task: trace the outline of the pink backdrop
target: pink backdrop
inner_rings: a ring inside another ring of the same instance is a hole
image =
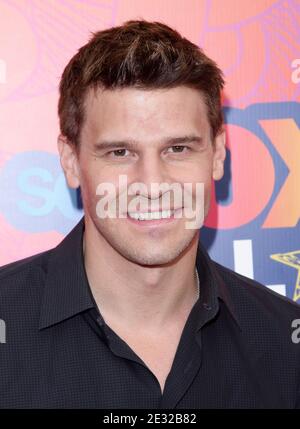
[[[223,0],[85,0],[2,0],[0,4],[0,131],[0,232],[1,239],[0,260],[1,265],[49,248],[57,244],[79,219],[83,213],[72,205],[72,197],[66,188],[58,161],[56,143],[58,131],[57,107],[59,78],[65,65],[78,48],[88,40],[90,32],[120,24],[129,19],[139,18],[162,21],[177,29],[186,37],[203,48],[224,69],[226,80],[224,101],[228,140],[228,163],[225,177],[215,190],[211,212],[203,232],[203,239],[213,257],[225,265],[256,279],[297,301],[300,296],[300,255],[299,230],[300,200],[299,196],[300,174],[300,134],[299,130],[300,66],[300,6],[299,0]]]

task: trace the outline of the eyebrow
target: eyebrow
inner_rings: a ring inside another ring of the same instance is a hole
[[[127,149],[133,150],[138,148],[139,144],[136,140],[116,140],[114,141],[105,140],[95,143],[95,150],[105,150],[110,149],[112,150],[121,146]],[[164,145],[168,144],[173,145],[185,143],[194,143],[192,142],[200,143],[203,141],[202,137],[195,135],[184,135],[186,136],[172,137],[168,137],[163,140],[162,143]]]

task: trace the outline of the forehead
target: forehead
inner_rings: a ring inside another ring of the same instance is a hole
[[[131,87],[105,90],[99,88],[89,90],[85,100],[85,121],[83,127],[84,132],[105,136],[106,134],[119,133],[137,133],[142,137],[143,134],[153,137],[164,132],[189,132],[196,131],[207,132],[209,128],[207,113],[207,109],[205,104],[203,95],[198,90],[183,86],[179,86],[174,88],[145,90]]]

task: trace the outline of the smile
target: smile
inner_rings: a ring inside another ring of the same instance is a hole
[[[136,212],[128,213],[128,216],[133,219],[141,221],[144,220],[154,220],[165,219],[169,218],[174,215],[175,210],[166,210],[164,211],[146,212],[142,213],[140,212]]]

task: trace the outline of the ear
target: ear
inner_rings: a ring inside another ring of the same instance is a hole
[[[78,159],[76,148],[74,144],[70,143],[66,137],[60,134],[57,141],[58,149],[60,157],[60,162],[65,174],[66,180],[70,188],[78,188],[80,185],[80,179]]]
[[[226,136],[225,131],[223,128],[222,130],[215,138],[214,144],[213,161],[213,171],[212,175],[214,180],[219,180],[223,177],[224,171],[224,162],[226,155]]]

